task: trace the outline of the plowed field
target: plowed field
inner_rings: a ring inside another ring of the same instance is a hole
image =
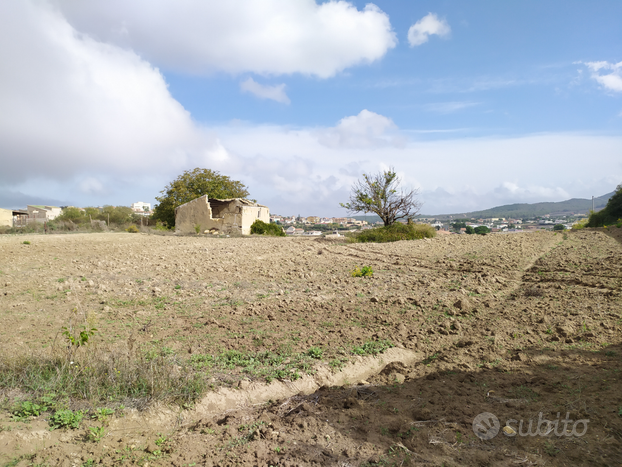
[[[5,359],[37,358],[73,350],[62,329],[81,322],[96,330],[88,343],[74,351],[71,364],[85,375],[89,351],[117,361],[167,362],[169,373],[189,373],[206,381],[203,393],[181,406],[164,397],[84,398],[68,395],[65,408],[85,413],[79,428],[48,430],[53,409],[28,417],[11,415],[17,404],[34,399],[40,388],[3,384],[4,409],[0,416],[0,463],[12,465],[397,465],[622,465],[622,229],[571,232],[445,236],[432,239],[386,244],[351,244],[307,238],[224,238],[112,233],[0,237],[0,352]],[[352,269],[371,265],[372,277],[351,277]],[[97,418],[97,408],[108,407],[115,414]]]

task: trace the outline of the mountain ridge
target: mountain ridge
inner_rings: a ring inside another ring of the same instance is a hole
[[[568,200],[557,202],[517,203],[499,206],[483,210],[461,213],[438,215],[422,215],[419,217],[432,217],[440,219],[447,218],[489,218],[493,217],[514,218],[526,218],[542,216],[549,214],[553,215],[586,214],[592,209],[592,199],[572,198]],[[613,192],[594,198],[594,210],[597,211],[605,207],[609,199],[615,192]]]

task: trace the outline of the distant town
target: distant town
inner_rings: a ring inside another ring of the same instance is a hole
[[[498,217],[474,219],[470,218],[440,219],[433,217],[418,217],[412,221],[429,224],[441,234],[459,234],[470,233],[477,228],[484,227],[490,232],[503,232],[510,233],[543,230],[563,230],[572,228],[572,225],[588,217],[582,213],[570,213],[566,215],[554,215],[548,214],[527,218],[508,218]],[[353,217],[332,217],[291,215],[287,216],[271,214],[270,222],[282,225],[287,235],[321,236],[326,234],[370,229],[384,224],[376,215],[368,215],[369,220]],[[83,208],[71,206],[27,205],[24,209],[12,210],[0,209],[0,226],[11,227],[25,226],[30,223],[46,223],[60,217],[66,209],[72,208],[87,216],[95,212],[101,219],[101,214],[108,207]],[[130,208],[125,208],[137,222],[144,218],[146,225],[153,212],[151,204],[139,201],[131,204]]]
[[[428,223],[440,233],[448,234],[453,233],[459,234],[468,233],[470,229],[474,230],[479,227],[485,227],[491,232],[505,232],[509,233],[542,230],[564,230],[569,229],[576,223],[588,217],[583,214],[574,214],[559,216],[547,215],[520,219],[506,218],[482,218],[478,219],[462,218],[441,221],[434,217],[418,217],[412,221],[423,223]],[[275,223],[283,225],[287,234],[294,235],[321,235],[327,231],[338,231],[343,230],[353,231],[370,229],[376,226],[382,226],[383,222],[375,215],[369,217],[377,220],[366,221],[352,217],[287,216],[271,215],[270,220]]]

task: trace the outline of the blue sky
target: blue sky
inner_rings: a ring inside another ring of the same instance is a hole
[[[344,215],[338,203],[347,200],[350,185],[363,173],[395,167],[406,185],[419,188],[424,213],[456,213],[516,202],[558,201],[574,197],[598,196],[613,190],[622,178],[622,2],[600,1],[593,5],[577,1],[466,2],[442,1],[315,2],[311,0],[151,1],[96,0],[91,2],[10,0],[0,5],[0,100],[5,103],[0,118],[0,207],[19,207],[29,203],[92,205],[152,202],[160,190],[184,170],[207,166],[246,183],[253,197],[279,214]]]

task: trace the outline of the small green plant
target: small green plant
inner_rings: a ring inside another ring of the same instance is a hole
[[[104,408],[97,408],[93,416],[93,418],[94,418],[101,422],[105,422],[108,418],[109,416],[113,415],[115,411],[112,409],[104,407]]]
[[[278,446],[274,448],[274,451],[278,454],[279,454],[283,453],[285,449],[281,447],[278,447]]]
[[[32,243],[29,241],[23,241],[22,243],[25,245],[29,245]]]
[[[106,434],[104,426],[99,426],[101,427],[89,427],[89,431],[88,436],[89,439],[94,442],[98,442],[102,440],[105,436]]]
[[[89,339],[97,332],[97,328],[91,328],[89,329],[85,327],[76,335],[73,334],[71,329],[67,327],[62,327],[63,331],[62,334],[70,345],[76,348],[88,344]]]
[[[197,235],[198,234],[199,234],[201,230],[201,226],[200,224],[196,224],[194,225],[194,229]]]
[[[355,346],[351,349],[353,354],[362,356],[367,355],[377,355],[394,346],[390,341],[386,340],[381,340],[377,341],[368,341],[359,346]]]
[[[57,281],[57,282],[62,283],[64,283],[66,279],[64,278],[59,278]]]
[[[360,269],[357,265],[354,270],[349,273],[353,277],[371,277],[373,274],[373,270],[371,266],[364,266]]]
[[[177,290],[178,290],[182,288],[181,285],[177,284],[174,288]]]
[[[15,419],[23,419],[29,417],[36,417],[46,410],[46,407],[42,405],[39,405],[29,401],[24,401],[15,409],[12,414]]]
[[[553,443],[547,441],[544,446],[544,450],[549,456],[554,457],[560,452],[560,448],[559,450]]]
[[[138,230],[137,226],[132,224],[133,225],[131,225],[125,229],[126,232],[131,233],[139,233],[139,228]]]
[[[438,358],[438,353],[436,353],[432,355],[423,360],[422,363],[429,366],[432,362]]]
[[[307,354],[311,357],[315,359],[321,359],[323,355],[323,349],[322,349],[318,347],[311,347],[307,352]]]
[[[68,428],[75,429],[79,428],[81,422],[83,418],[83,412],[79,411],[73,411],[68,409],[66,410],[60,410],[55,412],[49,420],[49,424],[52,429],[63,428]]]

